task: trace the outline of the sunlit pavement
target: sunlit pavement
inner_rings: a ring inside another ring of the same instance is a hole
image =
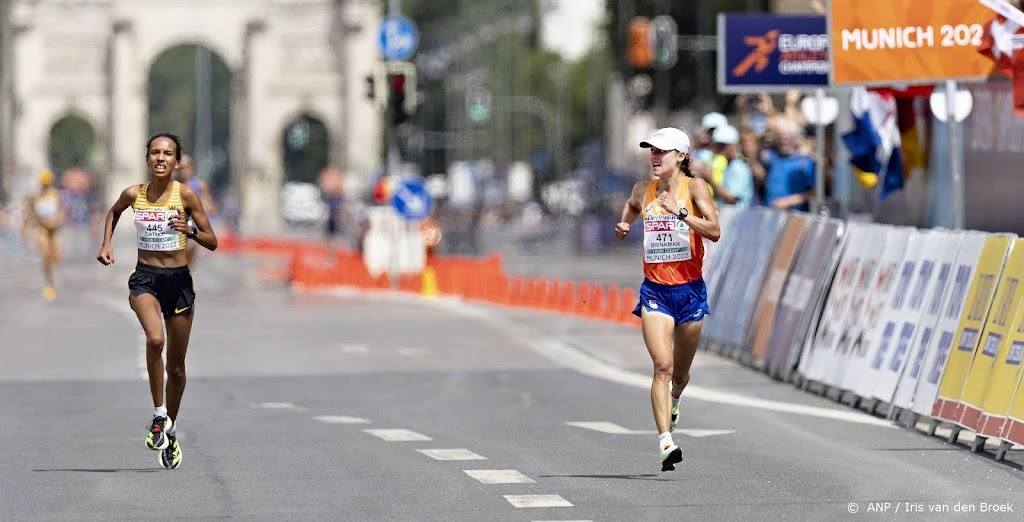
[[[241,517],[263,520],[695,520],[723,519],[824,520],[877,514],[886,501],[890,517],[899,502],[977,506],[965,519],[1017,518],[1024,509],[1020,451],[1012,450],[1005,464],[885,422],[777,382],[712,354],[698,354],[676,441],[685,452],[676,472],[661,473],[646,385],[650,364],[638,330],[576,318],[390,293],[333,292],[298,295],[279,282],[263,280],[260,259],[201,253],[196,270],[197,313],[188,360],[189,383],[179,419],[184,460],[177,471],[163,470],[143,441],[152,406],[143,372],[141,330],[127,304],[127,278],[136,258],[121,236],[115,266],[103,267],[88,258],[90,246],[61,266],[58,299],[43,302],[38,263],[9,249],[0,254],[4,274],[0,284],[0,520]],[[1013,503],[1014,513],[995,515],[977,511],[981,503]],[[799,405],[792,414],[769,407],[781,403]]]

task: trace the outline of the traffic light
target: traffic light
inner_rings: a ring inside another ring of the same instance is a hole
[[[649,27],[651,41],[650,45],[653,61],[653,65],[656,69],[667,70],[673,67],[678,62],[678,48],[677,41],[678,27],[674,19],[666,14],[654,18]]]
[[[409,115],[406,111],[406,97],[407,79],[405,73],[393,73],[388,75],[389,97],[389,107],[392,124],[397,125],[404,123],[409,119]]]
[[[630,22],[628,27],[627,60],[632,67],[645,69],[651,67],[653,62],[653,57],[650,27],[650,20],[645,17],[635,17]]]

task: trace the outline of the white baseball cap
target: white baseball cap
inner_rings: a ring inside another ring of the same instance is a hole
[[[728,124],[727,117],[718,112],[712,112],[703,116],[701,125],[704,130],[720,127]]]
[[[656,148],[662,150],[676,150],[687,155],[690,150],[690,140],[686,133],[677,128],[663,128],[654,132],[652,136],[639,144],[643,148]]]
[[[712,135],[712,140],[714,143],[725,144],[737,144],[739,141],[739,133],[737,129],[730,125],[723,125],[725,126],[716,127]]]

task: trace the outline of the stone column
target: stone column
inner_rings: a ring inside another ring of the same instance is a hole
[[[138,55],[137,36],[129,22],[119,21],[113,25],[108,73],[110,80],[108,107],[109,112],[108,143],[110,171],[104,184],[106,199],[113,202],[128,185],[145,182],[147,174],[145,164],[146,155],[145,146],[149,135],[147,127],[147,88],[148,70],[143,70],[144,62]]]

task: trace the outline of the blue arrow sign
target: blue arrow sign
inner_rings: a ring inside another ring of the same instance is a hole
[[[421,220],[429,216],[433,205],[433,200],[422,180],[415,178],[406,178],[397,183],[392,196],[391,202],[396,211],[405,219],[409,221]]]
[[[379,43],[381,54],[386,61],[404,61],[409,59],[415,52],[418,46],[418,34],[415,24],[409,19],[400,15],[393,15],[383,18],[379,28]]]

